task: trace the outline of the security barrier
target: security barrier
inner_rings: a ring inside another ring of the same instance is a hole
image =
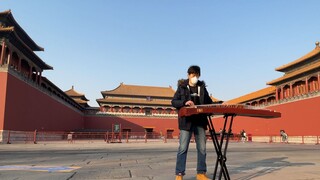
[[[155,132],[121,132],[117,133],[113,132],[63,132],[31,131],[18,131],[2,130],[0,133],[0,143],[5,143],[9,144],[14,143],[33,143],[58,141],[61,142],[75,143],[78,141],[86,141],[90,142],[99,141],[103,141],[107,143],[135,143],[140,142],[144,143],[151,142],[161,142],[165,143],[170,142],[178,142],[179,137],[173,137],[172,134],[162,134]],[[246,142],[276,143],[284,143],[307,144],[311,144],[320,145],[320,136],[318,135],[294,136],[290,136],[286,142],[282,142],[282,138],[278,135],[264,136],[255,136],[250,133],[250,138],[248,138]],[[232,134],[230,140],[234,142],[240,142],[240,136],[237,134]],[[212,139],[207,138],[208,142]]]

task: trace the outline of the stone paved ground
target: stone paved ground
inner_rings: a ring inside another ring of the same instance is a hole
[[[55,180],[73,180],[96,179],[143,180],[169,180],[174,179],[174,173],[176,154],[178,143],[174,142],[165,143],[161,142],[135,143],[120,143],[108,144],[101,142],[78,142],[74,144],[69,144],[65,142],[59,142],[32,144],[0,144],[0,180],[36,179]],[[288,179],[297,180],[320,180],[320,145],[282,144],[254,143],[243,143],[231,142],[227,154],[227,164],[231,179],[236,180],[247,180],[251,179],[264,180]],[[185,180],[194,180],[196,171],[196,154],[195,143],[191,143],[187,163],[187,168]],[[208,141],[207,148],[207,154],[208,175],[212,178],[216,156],[212,143]]]

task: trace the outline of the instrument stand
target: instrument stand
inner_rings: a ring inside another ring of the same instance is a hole
[[[226,164],[227,159],[226,156],[229,140],[230,136],[232,132],[232,127],[233,119],[235,116],[235,114],[227,114],[225,115],[224,116],[224,124],[221,135],[220,140],[219,142],[218,137],[218,135],[215,130],[212,121],[211,116],[208,116],[209,128],[210,135],[212,139],[217,156],[214,172],[212,180],[215,180],[217,175],[218,168],[220,165],[220,169],[218,179],[221,180],[223,174],[224,179],[226,180],[230,180],[230,178]],[[229,124],[229,126],[227,134],[226,132],[226,128],[228,124]],[[223,147],[222,149],[223,145],[225,139],[225,143],[224,148]],[[228,122],[229,117],[231,117],[229,123]],[[225,137],[226,134],[226,138]]]

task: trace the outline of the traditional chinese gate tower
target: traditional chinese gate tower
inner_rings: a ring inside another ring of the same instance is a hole
[[[79,129],[84,127],[84,121],[83,117],[84,107],[80,105],[67,95],[53,83],[42,75],[43,71],[54,69],[40,59],[33,51],[43,51],[44,49],[36,44],[20,26],[13,17],[11,11],[0,12],[0,133],[10,130],[31,131],[37,130],[50,131],[58,131]],[[0,135],[0,143],[1,141],[1,133]]]
[[[250,105],[262,108],[269,108],[277,110],[282,113],[282,117],[278,119],[268,121],[254,120],[249,121],[245,120],[236,122],[238,127],[234,130],[237,132],[241,129],[246,129],[250,132],[256,135],[273,134],[271,135],[278,134],[281,129],[285,129],[290,135],[320,135],[319,127],[320,125],[320,113],[317,109],[320,104],[320,49],[319,42],[316,42],[316,47],[310,52],[294,61],[276,68],[276,70],[284,73],[284,75],[267,83],[270,86],[234,99],[226,102],[232,104],[237,103]]]

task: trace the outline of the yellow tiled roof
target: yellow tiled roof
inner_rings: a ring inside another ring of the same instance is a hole
[[[314,50],[313,50],[307,54],[298,59],[287,64],[281,66],[275,69],[275,70],[280,71],[284,71],[285,69],[290,67],[294,65],[304,61],[313,57],[320,53],[320,51],[319,42],[316,42],[316,46]]]
[[[116,88],[116,89],[108,91],[103,91],[101,92],[103,96],[111,95],[132,96],[136,96],[155,97],[173,97],[173,96],[175,92],[170,86],[168,87],[158,87],[150,86],[130,85],[126,85],[122,83]]]
[[[272,85],[279,82],[289,78],[291,78],[298,75],[312,70],[320,67],[320,61],[316,63],[315,63],[300,69],[286,74],[281,77],[271,81],[266,84],[271,85]]]
[[[24,43],[28,45],[29,49],[30,47],[32,51],[44,51],[44,48],[41,47],[37,45],[21,27],[16,21],[13,16],[11,10],[8,10],[0,12],[0,20],[6,24],[4,25],[9,27],[7,28],[13,27],[14,27],[14,31],[18,34],[16,35],[20,37],[18,38],[24,42]],[[8,27],[4,27],[6,28]]]
[[[224,104],[239,104],[245,102],[261,97],[272,94],[275,94],[275,89],[277,89],[273,86],[269,86],[271,87],[267,87],[262,89],[245,95],[228,101],[224,102]]]
[[[11,13],[11,10],[7,10],[0,12],[0,15],[7,15]]]
[[[78,92],[74,90],[74,89],[73,85],[72,88],[64,92],[69,96],[72,97],[75,99],[74,97],[79,98],[85,101],[89,101],[85,96],[85,95]]]
[[[210,95],[210,99],[211,98],[213,102],[217,102],[222,101]]]
[[[64,92],[68,95],[71,96],[84,96],[84,94],[82,94],[74,90],[74,89],[73,85],[72,88]]]

